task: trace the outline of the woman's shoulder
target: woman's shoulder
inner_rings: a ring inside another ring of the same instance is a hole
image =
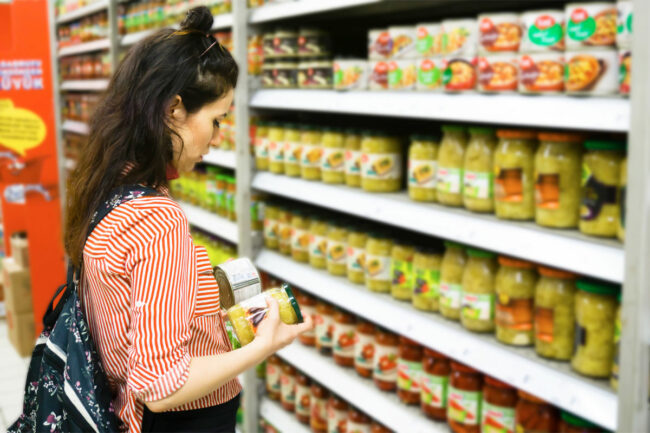
[[[156,226],[165,231],[177,226],[187,227],[188,223],[186,216],[179,204],[168,196],[148,196],[135,199],[125,204],[125,211],[130,213],[135,222],[138,222],[148,226]]]

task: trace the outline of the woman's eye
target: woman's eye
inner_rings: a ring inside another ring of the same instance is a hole
[[[215,119],[213,122],[213,126],[217,128],[220,128],[220,124],[218,120]]]

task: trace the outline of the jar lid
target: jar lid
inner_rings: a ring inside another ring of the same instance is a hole
[[[425,347],[424,350],[424,355],[430,357],[446,360],[448,357],[441,353],[429,348]]]
[[[521,390],[518,390],[518,396],[522,399],[523,399],[539,404],[548,404],[546,401],[539,398],[533,395]]]
[[[569,279],[576,279],[578,276],[574,273],[557,269],[544,266],[538,266],[538,272],[543,276],[552,278]]]
[[[498,260],[500,265],[508,267],[511,267],[523,269],[534,269],[535,267],[534,263],[527,261],[521,260],[506,256],[499,256]]]
[[[347,128],[343,131],[348,135],[361,135],[363,131],[358,128]]]
[[[537,135],[540,141],[560,142],[575,143],[580,143],[584,141],[584,136],[580,134],[565,133],[549,132],[541,132]]]
[[[465,249],[466,247],[462,244],[456,242],[450,241],[444,241],[444,246],[447,248],[458,248]]]
[[[468,128],[471,135],[494,135],[495,133],[495,128],[478,126],[473,126]]]
[[[272,127],[279,127],[283,126],[280,122],[276,121],[269,121],[271,122],[267,122],[267,126]]]
[[[426,245],[420,245],[416,246],[416,252],[423,254],[441,254],[445,251],[441,244],[428,244]]]
[[[438,141],[438,137],[434,135],[420,134],[414,134],[410,136],[410,140],[413,141],[429,141],[434,142]]]
[[[588,292],[596,294],[615,296],[619,295],[621,289],[619,285],[608,283],[602,281],[584,278],[577,280],[576,285],[578,289]]]
[[[506,383],[487,375],[483,378],[485,379],[485,383],[491,386],[492,386],[505,389],[515,389],[514,387]]]
[[[300,128],[300,124],[291,122],[287,123],[285,123],[284,126],[287,129],[298,129]]]
[[[467,248],[467,253],[470,257],[481,258],[492,258],[496,257],[496,254],[488,251],[472,248]]]
[[[498,129],[497,132],[497,137],[501,138],[522,139],[527,139],[531,140],[536,139],[538,135],[536,131],[528,130],[518,130],[502,129]]]
[[[588,150],[595,150],[618,151],[625,151],[627,146],[625,142],[618,141],[600,140],[587,140],[584,144]]]
[[[458,362],[452,361],[451,362],[451,368],[454,370],[465,373],[477,374],[481,373],[479,371],[463,364]]]
[[[466,127],[458,125],[443,125],[440,129],[444,132],[466,132]]]
[[[561,416],[564,421],[569,424],[573,426],[584,428],[595,429],[600,427],[595,424],[591,423],[591,422],[570,413],[565,411],[561,411]]]

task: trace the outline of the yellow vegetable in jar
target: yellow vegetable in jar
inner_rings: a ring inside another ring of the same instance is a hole
[[[618,201],[618,187],[620,180],[620,167],[624,157],[625,143],[620,142],[600,141],[591,140],[584,143],[588,153],[583,156],[582,193],[579,228],[581,232],[590,235],[608,237],[616,237],[620,218],[620,211]]]
[[[254,145],[255,151],[255,155],[256,169],[261,171],[265,171],[269,169],[269,163],[268,146],[269,140],[268,138],[269,126],[267,122],[258,122],[256,130],[255,140]]]
[[[518,130],[497,130],[499,141],[494,154],[494,175],[495,213],[498,218],[516,220],[532,220],[535,216],[535,190],[534,163],[537,140],[537,135],[534,131]]]
[[[361,177],[361,186],[365,191],[374,192],[392,192],[397,191],[401,188],[402,182],[402,157],[401,144],[398,138],[389,136],[377,131],[365,131],[361,143],[362,158]]]
[[[448,125],[442,127],[443,137],[440,144],[438,156],[437,187],[437,200],[442,204],[450,206],[463,206],[463,168],[465,152],[467,145],[466,128],[459,126],[454,126]]]
[[[486,251],[471,248],[467,249],[468,260],[463,272],[462,283],[461,322],[464,327],[475,332],[490,332],[494,330],[495,292],[495,278],[497,270],[496,254]]]
[[[391,253],[393,242],[387,237],[380,233],[370,233],[367,240],[365,249],[366,253],[365,280],[365,284],[367,288],[374,292],[389,293],[391,289]]]
[[[264,225],[264,243],[266,248],[277,250],[279,243],[279,227],[278,223],[279,213],[279,208],[273,203],[267,203],[265,208]]]
[[[421,247],[416,250],[413,260],[413,290],[412,303],[415,308],[426,311],[439,311],[439,298],[440,272],[442,260],[442,255],[437,248],[429,247]]]
[[[279,238],[278,243],[279,251],[283,254],[287,255],[291,255],[291,242],[292,226],[291,228],[292,216],[291,211],[281,206],[278,215],[278,226]]]
[[[446,318],[453,320],[459,320],[461,311],[462,287],[463,274],[467,259],[464,246],[453,242],[445,242],[446,250],[441,264],[440,279],[440,299],[439,308],[442,315]]]
[[[394,298],[400,300],[405,300],[410,301],[412,297],[413,287],[413,260],[415,252],[415,248],[411,245],[407,245],[401,242],[396,242],[391,249],[391,274],[392,278],[391,287],[391,293]]]
[[[619,192],[619,199],[620,215],[618,227],[617,232],[617,236],[622,243],[625,239],[625,228],[626,206],[627,172],[627,157],[622,162],[620,171]]]
[[[322,138],[322,147],[323,151],[321,161],[321,174],[323,182],[333,184],[343,184],[345,181],[345,160],[344,135],[340,130],[333,128],[329,128],[324,130]]]
[[[618,390],[619,373],[620,365],[619,367],[620,353],[620,342],[622,330],[621,301],[621,293],[618,296],[618,305],[616,314],[616,318],[614,332],[614,358],[612,363],[612,367],[610,381],[611,386],[614,390]]]
[[[496,300],[496,313],[495,317],[496,327],[496,336],[498,340],[506,344],[517,346],[527,346],[533,344],[534,338],[533,326],[534,322],[534,298],[537,275],[535,267],[532,263],[503,256],[499,256],[500,267],[497,273],[495,282]]]
[[[269,170],[273,173],[280,174],[284,174],[284,126],[277,122],[269,122],[268,137],[268,148]]]
[[[325,269],[327,265],[327,234],[329,226],[323,217],[317,216],[312,218],[310,226],[309,262],[311,266],[320,269]]]
[[[365,250],[368,237],[365,233],[361,231],[356,227],[350,227],[348,235],[347,268],[347,277],[349,281],[358,284],[365,284],[365,269],[366,255]]]
[[[432,202],[436,201],[436,187],[438,144],[436,137],[420,135],[415,135],[411,137],[411,144],[409,149],[408,170],[408,190],[410,198],[417,201]]]
[[[583,137],[575,134],[539,133],[540,145],[535,157],[536,203],[536,221],[538,225],[557,228],[572,228],[578,226],[580,201],[582,149],[580,145]]]
[[[301,167],[300,169],[302,147],[301,142],[301,133],[297,124],[287,124],[286,127],[284,137],[284,148],[283,152],[284,158],[284,168],[286,176],[296,177],[300,177],[301,173]]]
[[[347,272],[347,239],[348,233],[346,228],[339,223],[334,223],[329,226],[327,234],[327,269],[330,274],[338,276],[346,276]]]
[[[575,274],[550,268],[540,266],[538,270],[540,277],[535,290],[535,350],[541,356],[558,360],[566,361],[570,360],[573,353],[575,314],[574,316]]]
[[[291,255],[294,260],[305,263],[309,262],[309,253],[310,235],[309,231],[310,223],[309,217],[301,210],[294,210],[291,222]]]
[[[575,345],[576,349],[571,362],[573,368],[581,374],[601,378],[605,378],[610,376],[614,354],[614,339],[616,312],[618,306],[617,297],[620,292],[620,286],[614,285],[592,280],[582,279],[576,282],[578,290],[575,296],[575,319],[576,327],[575,334],[576,338]]]
[[[493,156],[496,145],[495,133],[493,128],[479,127],[469,127],[470,137],[464,158],[464,171],[463,200],[465,208],[471,211],[478,212],[492,212],[494,208],[493,175]]]
[[[345,154],[345,182],[347,186],[354,187],[361,187],[361,132],[352,129],[346,131],[344,142]]]
[[[323,148],[321,144],[322,134],[316,127],[310,126],[305,126],[302,131],[301,138],[302,149],[301,152],[301,178],[309,180],[321,180],[321,160]]]

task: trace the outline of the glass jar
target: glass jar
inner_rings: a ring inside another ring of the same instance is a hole
[[[572,359],[572,367],[581,374],[601,378],[610,377],[614,355],[614,339],[616,312],[618,305],[617,298],[620,292],[620,286],[593,280],[579,279],[576,284],[578,290],[575,296],[575,352]]]
[[[624,157],[626,144],[622,142],[589,140],[584,143],[587,151],[583,157],[582,192],[580,210],[580,217],[579,228],[581,232],[590,235],[608,237],[616,237],[620,218],[620,210],[618,200],[618,188],[620,180],[620,170],[622,161]]]
[[[333,341],[332,343],[335,308],[332,305],[319,301],[316,307],[316,323],[315,327],[316,339],[316,347],[321,354],[329,356],[332,352]]]
[[[495,325],[494,319],[495,311],[495,280],[497,269],[496,255],[491,252],[470,248],[466,251],[469,257],[463,273],[462,285],[463,289],[461,322],[464,327],[475,332],[493,332]]]
[[[256,169],[260,171],[267,171],[269,167],[268,142],[269,143],[268,135],[269,129],[269,123],[260,121],[257,125],[255,139],[254,141]]]
[[[622,330],[621,301],[621,294],[619,294],[618,299],[618,307],[617,307],[613,341],[614,345],[614,357],[612,363],[612,367],[610,379],[610,384],[614,390],[618,390],[619,372],[620,368],[619,364],[620,354],[620,342]]]
[[[534,166],[535,154],[537,143],[537,135],[535,131],[517,130],[497,130],[499,141],[494,152],[494,179],[495,211],[497,218],[516,220],[532,220],[535,215],[535,197]]]
[[[481,430],[486,433],[496,426],[500,426],[498,431],[515,432],[515,410],[518,399],[517,390],[509,385],[493,378],[485,375],[483,391],[483,399],[481,407]]]
[[[349,406],[345,401],[333,395],[329,399],[327,405],[327,413],[328,433],[346,432]]]
[[[540,275],[535,291],[535,345],[536,351],[540,356],[565,361],[570,360],[573,353],[575,314],[574,316],[575,274],[541,266],[537,268]]]
[[[345,156],[345,182],[347,186],[354,187],[360,187],[361,183],[361,134],[359,130],[351,129],[346,131],[344,140]]]
[[[497,143],[494,129],[483,127],[469,127],[470,137],[464,157],[464,171],[463,200],[465,208],[471,211],[478,212],[493,212],[494,208],[493,176],[493,167],[494,151]]]
[[[420,377],[422,373],[423,347],[416,342],[405,337],[399,336],[398,363],[397,394],[402,403],[409,405],[420,405]]]
[[[309,262],[309,252],[310,236],[309,229],[311,222],[307,215],[302,210],[294,210],[292,215],[291,226],[291,255],[294,260],[305,263]]]
[[[365,281],[366,287],[372,291],[383,293],[389,293],[391,289],[391,276],[390,272],[391,258],[391,252],[393,244],[391,240],[380,233],[369,233],[365,248],[366,254]]]
[[[437,168],[438,146],[438,139],[432,136],[418,135],[411,136],[411,144],[409,148],[408,171],[408,187],[409,197],[413,200],[425,202],[434,202],[436,199],[436,182]]]
[[[321,174],[323,182],[331,184],[343,184],[345,181],[345,161],[344,134],[340,129],[329,128],[324,131],[322,138],[322,146],[323,150],[321,162]]]
[[[278,214],[278,226],[279,238],[278,243],[279,251],[283,254],[287,255],[291,255],[291,246],[292,230],[291,225],[292,219],[292,215],[291,211],[284,207],[280,206]]]
[[[562,433],[605,433],[606,431],[598,426],[586,420],[576,416],[570,413],[565,411],[561,411],[561,418],[559,432]]]
[[[380,424],[376,421],[372,421],[372,423],[370,429],[370,433],[392,433],[392,430]]]
[[[452,361],[449,382],[447,419],[449,426],[454,433],[480,433],[480,408],[482,400],[483,376],[481,373],[474,369],[459,363]]]
[[[296,397],[295,410],[296,418],[301,422],[308,425],[310,421],[311,401],[311,386],[310,379],[305,375],[300,372],[297,372],[296,377]]]
[[[622,160],[620,169],[619,190],[619,211],[620,217],[618,222],[617,233],[617,237],[622,243],[625,239],[625,228],[626,206],[627,173],[627,157]]]
[[[438,249],[430,247],[418,247],[413,257],[413,288],[412,303],[415,308],[426,311],[439,311],[439,296],[440,274],[442,258],[442,254]]]
[[[234,176],[227,176],[227,199],[228,219],[231,221],[237,221],[236,204],[236,180]]]
[[[266,362],[266,388],[269,398],[277,401],[281,401],[281,387],[280,376],[282,368],[282,362],[279,357],[275,355],[271,355]]]
[[[264,230],[264,216],[266,211],[265,206],[265,200],[269,198],[262,194],[252,192],[250,195],[251,205],[250,209],[251,215],[251,229],[256,232]]]
[[[361,160],[362,164],[361,171],[361,186],[363,190],[371,192],[392,192],[400,190],[402,183],[402,161],[401,144],[399,139],[377,131],[364,131],[361,146],[362,155]]]
[[[413,246],[403,244],[400,240],[392,246],[391,252],[391,274],[392,278],[391,287],[391,294],[395,299],[409,301],[411,300],[413,291],[413,261],[415,250]]]
[[[399,338],[398,336],[386,330],[379,328],[375,335],[375,349],[373,361],[373,379],[377,387],[383,391],[395,391],[397,384],[397,369]]]
[[[310,265],[319,269],[326,269],[327,247],[327,236],[329,225],[322,216],[316,216],[312,218],[310,228],[309,261]]]
[[[313,382],[310,389],[311,396],[310,413],[310,426],[313,432],[320,433],[327,433],[328,424],[327,419],[327,400],[329,396],[328,390],[319,384]]]
[[[362,232],[356,227],[349,227],[348,232],[347,265],[347,277],[349,281],[358,284],[365,284],[365,267],[366,257],[365,250],[367,239],[366,233]]]
[[[300,140],[302,145],[300,166],[301,168],[301,178],[309,180],[321,180],[321,160],[323,149],[322,150],[321,140],[322,134],[315,126],[303,126]]]
[[[438,154],[437,187],[437,199],[441,204],[451,206],[463,206],[463,171],[464,157],[467,145],[466,127],[447,125],[442,126],[443,136],[440,145]]]
[[[347,272],[347,241],[348,233],[346,228],[339,223],[334,223],[329,226],[327,234],[327,269],[330,274],[337,276],[346,276]]]
[[[360,411],[355,408],[351,408],[348,413],[347,432],[362,433],[370,433],[371,419],[366,415]]]
[[[268,132],[268,148],[269,170],[273,173],[280,174],[284,174],[284,126],[277,122],[270,122]]]
[[[303,318],[311,317],[315,324],[317,314],[316,310],[317,300],[313,297],[302,292],[297,295],[297,300],[300,306],[301,312]],[[315,330],[310,330],[299,334],[298,339],[302,344],[309,346],[314,346],[316,338]]]
[[[333,339],[333,357],[335,362],[339,365],[346,367],[352,367],[354,364],[356,317],[342,310],[337,310],[334,316]]]
[[[535,155],[536,203],[536,210],[535,219],[537,224],[544,226],[558,228],[573,228],[578,226],[580,201],[582,148],[581,149],[582,136],[575,134],[539,133],[540,145]]]
[[[216,188],[217,212],[219,216],[226,218],[228,217],[227,195],[228,175],[221,174],[217,175]]]
[[[301,133],[297,124],[290,123],[290,124],[285,125],[284,136],[283,157],[284,155],[284,172],[287,176],[296,177],[300,177],[301,171],[300,167],[302,146],[301,143]]]
[[[295,408],[296,390],[296,370],[290,365],[285,363],[282,367],[282,370],[280,378],[281,390],[281,404],[284,409],[290,412],[294,412]]]
[[[559,411],[552,405],[534,396],[523,391],[519,390],[518,395],[519,399],[517,403],[515,415],[515,432],[553,433],[558,431],[559,417]]]
[[[447,404],[449,380],[451,369],[449,358],[429,348],[424,348],[423,357],[423,371],[420,382],[421,388],[421,409],[427,417],[439,421],[445,421],[447,418]]]
[[[273,203],[267,203],[265,208],[264,219],[264,241],[265,247],[270,249],[277,250],[278,248],[278,226],[279,208]]]
[[[500,267],[497,273],[495,282],[496,300],[496,336],[498,340],[506,344],[517,346],[527,346],[533,344],[534,338],[533,327],[535,286],[537,282],[537,275],[534,264],[526,261],[519,260],[503,256],[499,256]]]
[[[368,378],[372,377],[375,348],[375,340],[376,328],[372,323],[364,321],[360,321],[356,328],[354,364],[356,372],[363,377]]]
[[[446,250],[441,263],[440,278],[440,301],[439,306],[440,312],[445,318],[453,320],[460,320],[462,292],[462,282],[464,270],[467,260],[465,249],[463,245],[451,242],[445,242]]]

